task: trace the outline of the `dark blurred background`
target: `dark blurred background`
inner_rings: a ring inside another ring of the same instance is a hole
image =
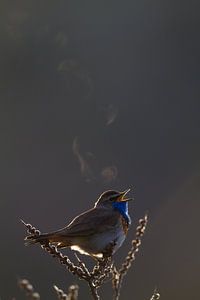
[[[0,264],[1,268],[0,299],[25,299],[17,287],[17,277],[24,277],[30,280],[43,299],[56,299],[51,285],[55,284],[64,289],[77,281],[80,285],[80,298],[89,299],[88,290],[85,284],[73,277],[53,259],[38,247],[24,247],[23,240],[26,232],[18,219],[22,218],[44,231],[61,228],[77,214],[91,207],[101,192],[112,187],[120,190],[135,186],[135,202],[130,204],[130,211],[133,221],[126,243],[115,256],[117,263],[121,262],[128,251],[138,219],[148,210],[150,222],[142,246],[135,263],[126,278],[122,292],[122,299],[149,299],[155,287],[159,289],[163,300],[195,300],[200,299],[199,292],[200,260],[199,219],[200,174],[199,63],[200,44],[199,37],[199,1],[124,1],[109,0],[105,1],[80,0],[76,1],[1,1],[0,36],[1,40],[0,55],[0,97],[1,165],[0,169],[1,183],[0,209],[1,231]],[[109,286],[105,286],[103,299],[111,299]]]

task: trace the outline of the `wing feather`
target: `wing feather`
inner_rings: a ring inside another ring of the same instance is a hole
[[[114,212],[107,209],[101,208],[97,208],[99,209],[92,208],[94,209],[89,210],[73,219],[71,223],[66,227],[60,230],[58,234],[71,237],[76,236],[87,236],[92,235],[96,233],[105,232],[103,231],[108,230],[113,227],[118,223],[118,216],[117,212]]]

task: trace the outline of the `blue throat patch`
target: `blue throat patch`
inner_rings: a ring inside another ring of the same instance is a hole
[[[126,221],[129,226],[131,223],[131,219],[128,213],[128,202],[124,202],[126,201],[122,202],[113,202],[113,208],[117,209]]]

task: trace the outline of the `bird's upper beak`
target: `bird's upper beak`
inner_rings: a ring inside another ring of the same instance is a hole
[[[124,202],[128,201],[133,200],[133,198],[129,198],[125,197],[130,190],[130,188],[120,193],[120,196],[118,198],[118,202]]]

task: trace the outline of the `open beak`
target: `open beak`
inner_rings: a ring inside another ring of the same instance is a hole
[[[118,202],[124,202],[133,200],[133,198],[127,198],[126,196],[130,190],[130,188],[120,193],[120,195],[118,199]]]

